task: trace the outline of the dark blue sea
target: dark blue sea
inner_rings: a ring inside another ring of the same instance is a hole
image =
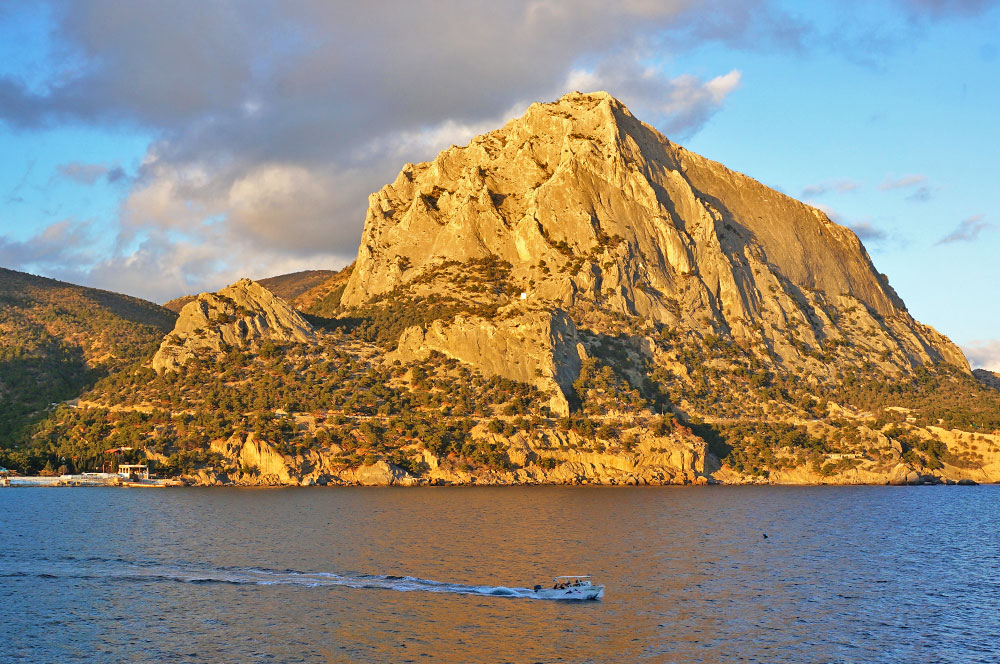
[[[1000,653],[1000,486],[937,487],[630,487],[200,489],[0,488],[0,662],[999,662]],[[570,603],[536,599],[530,588],[560,574],[591,574],[608,589],[602,602]]]

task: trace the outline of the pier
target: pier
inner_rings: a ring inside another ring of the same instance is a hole
[[[0,487],[98,487],[102,486],[129,487],[148,487],[152,488],[184,485],[180,480],[150,478],[148,466],[141,464],[120,464],[117,473],[96,472],[92,473],[66,474],[55,476],[23,476],[12,474],[4,469],[0,476]]]

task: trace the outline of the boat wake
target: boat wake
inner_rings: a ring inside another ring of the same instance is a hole
[[[69,556],[56,560],[34,560],[33,570],[0,570],[0,578],[70,579],[138,583],[172,582],[194,584],[215,584],[265,586],[281,585],[313,588],[336,587],[389,590],[403,592],[422,592],[531,599],[544,599],[528,588],[450,583],[409,576],[300,571],[291,569],[280,570],[254,567],[215,567],[197,564],[167,564],[149,561],[131,561],[120,559],[77,558]]]

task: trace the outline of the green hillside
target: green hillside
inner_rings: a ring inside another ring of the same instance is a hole
[[[9,464],[16,466],[17,447],[24,438],[31,424],[40,419],[53,404],[74,398],[100,378],[135,363],[151,354],[164,334],[170,330],[176,317],[173,313],[155,304],[136,298],[0,268],[0,447]]]

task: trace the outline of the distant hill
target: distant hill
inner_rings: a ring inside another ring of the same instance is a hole
[[[975,369],[972,373],[982,384],[993,389],[1000,390],[1000,374],[986,369]]]
[[[293,302],[297,298],[314,288],[323,284],[339,272],[331,270],[307,270],[258,280],[257,282],[276,296],[289,302]]]
[[[0,268],[0,448],[14,443],[51,403],[73,398],[101,376],[132,364],[154,351],[156,342],[174,325],[175,314],[155,304],[137,298]]]
[[[323,290],[327,283],[336,279],[342,272],[327,270],[306,270],[257,280],[257,282],[276,296],[296,306],[296,299],[303,298],[307,302],[311,303],[322,298]],[[196,299],[197,295],[186,295],[166,302],[162,307],[178,313],[188,303]],[[312,291],[317,291],[312,296],[308,295]]]
[[[188,303],[196,299],[197,295],[185,295],[166,302],[162,305],[164,308],[177,313]]]
[[[293,294],[283,295],[278,291],[271,291],[288,301],[296,308],[304,313],[321,317],[335,317],[339,311],[341,297],[354,268],[354,262],[339,271],[333,272],[323,271],[323,278],[317,281],[307,289]],[[262,280],[261,284],[267,286],[268,280]]]

